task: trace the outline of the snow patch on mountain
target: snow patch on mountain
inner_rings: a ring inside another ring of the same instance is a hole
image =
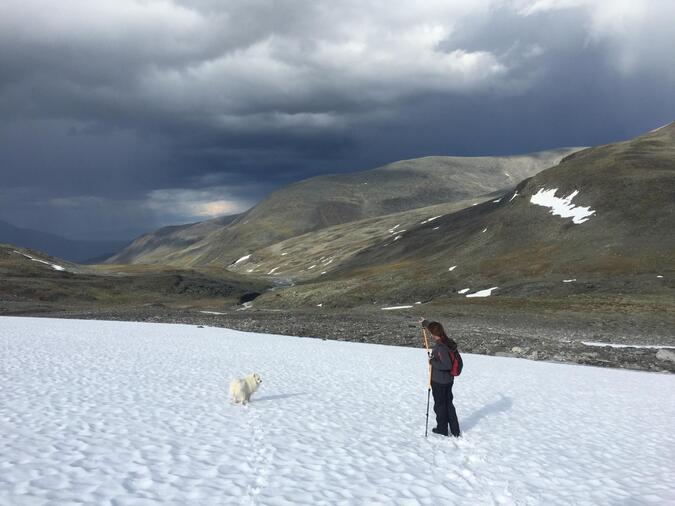
[[[491,295],[494,290],[498,289],[498,287],[492,287],[492,288],[481,290],[471,294],[467,294],[466,297],[470,298],[475,297],[487,297]]]
[[[234,262],[234,265],[236,265],[243,262],[247,261],[251,256],[251,254],[247,255],[246,255],[240,258]]]
[[[596,211],[584,206],[576,206],[572,204],[572,200],[580,193],[576,190],[567,196],[561,198],[555,196],[557,189],[546,189],[542,188],[536,194],[531,196],[530,201],[533,204],[550,208],[551,214],[559,216],[563,218],[572,218],[573,223],[578,224],[586,222]]]
[[[13,250],[14,252],[27,258],[33,261],[48,265],[49,266],[58,271],[65,271],[66,269],[60,265],[54,264],[50,262],[36,258],[24,253],[20,252],[16,250]]]
[[[675,349],[675,347],[656,345],[629,344],[606,343],[602,342],[582,341],[582,344],[589,346],[598,347],[604,347],[606,346],[614,348],[629,348],[652,349],[664,349],[666,348]]]
[[[439,215],[427,219],[421,222],[420,223],[420,224],[424,224],[429,223],[436,220],[437,219],[443,216],[444,215]]]

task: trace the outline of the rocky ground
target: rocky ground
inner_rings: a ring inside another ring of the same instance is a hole
[[[486,310],[485,306],[446,307],[429,304],[401,310],[385,311],[379,308],[359,308],[347,310],[317,308],[292,310],[235,307],[219,308],[170,307],[163,304],[150,304],[128,307],[56,309],[46,306],[10,306],[0,303],[0,314],[11,315],[159,322],[223,327],[241,330],[350,341],[421,347],[423,343],[419,323],[420,316],[440,320],[464,352],[550,361],[675,373],[675,336],[669,318],[633,315],[609,318],[597,314],[569,315],[559,312],[548,314],[544,311],[516,312],[497,307]],[[652,347],[618,347],[585,345],[582,341],[629,345],[634,344]],[[219,314],[206,313],[202,311],[212,311]]]

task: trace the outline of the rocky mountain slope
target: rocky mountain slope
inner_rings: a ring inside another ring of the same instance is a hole
[[[513,187],[521,181],[552,165],[579,148],[569,148],[518,156],[496,157],[430,157],[401,161],[368,171],[316,177],[290,185],[275,192],[253,208],[224,227],[212,221],[172,230],[168,237],[163,233],[150,234],[137,240],[117,255],[109,259],[107,263],[159,263],[180,266],[208,265],[226,267],[240,257],[283,240],[330,226],[441,203],[448,204],[476,197],[488,193]]]

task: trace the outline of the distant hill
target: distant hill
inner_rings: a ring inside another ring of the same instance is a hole
[[[270,276],[282,283],[310,280],[339,268],[348,260],[371,246],[384,243],[388,245],[399,240],[408,229],[415,227],[424,221],[433,222],[438,217],[464,209],[497,197],[483,195],[475,198],[463,200],[447,204],[438,204],[346,223],[323,228],[284,240],[258,250],[229,266],[229,270],[244,274]]]
[[[177,269],[151,265],[125,266],[121,269],[113,265],[78,265],[36,250],[0,243],[0,314],[7,311],[18,315],[23,311],[111,309],[117,307],[137,308],[146,305],[172,305],[183,309],[192,305],[200,306],[204,304],[214,307],[236,304],[243,295],[252,292],[259,293],[269,288],[271,283],[219,269]]]
[[[80,263],[86,263],[93,262],[98,257],[106,258],[125,247],[130,241],[82,241],[68,239],[54,234],[16,227],[0,219],[0,243],[8,243],[43,251],[53,256]]]
[[[172,230],[169,235],[161,231],[141,237],[117,255],[109,259],[108,263],[160,263],[181,266],[215,265],[225,267],[240,257],[283,240],[330,226],[437,204],[457,202],[488,193],[513,187],[521,181],[548,167],[556,164],[564,157],[581,148],[569,148],[517,156],[495,157],[429,157],[400,161],[372,170],[343,174],[319,176],[293,184],[276,191],[250,210],[238,217],[226,226],[212,221]]]
[[[100,260],[113,264],[140,263],[172,263],[172,255],[181,254],[190,250],[192,246],[199,243],[212,233],[220,230],[236,219],[239,215],[230,215],[196,223],[174,226],[167,226],[150,233],[143,235],[135,240],[121,251],[109,258]]]
[[[388,300],[406,302],[444,297],[461,297],[495,287],[491,295],[536,296],[543,294],[572,297],[578,293],[598,292],[654,294],[673,293],[675,281],[675,122],[628,141],[586,149],[568,156],[559,164],[521,182],[516,188],[484,203],[446,214],[430,222],[407,225],[407,230],[368,246],[342,261],[335,261],[325,269],[325,274],[283,291],[278,301],[286,300],[290,305],[319,301],[353,305],[374,300]],[[312,264],[315,258],[304,258],[306,264]]]

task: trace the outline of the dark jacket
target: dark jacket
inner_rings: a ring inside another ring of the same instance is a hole
[[[454,378],[450,372],[452,368],[452,359],[449,352],[457,350],[457,345],[454,341],[450,339],[449,346],[442,342],[434,343],[430,351],[430,363],[432,367],[431,379],[432,383],[449,384],[454,382]],[[425,320],[421,323],[426,329],[431,322]]]
[[[454,379],[450,372],[452,367],[452,360],[449,352],[456,350],[456,344],[453,350],[440,341],[432,347],[430,353],[430,363],[432,367],[431,380],[432,382],[442,384],[448,384],[453,383]]]

